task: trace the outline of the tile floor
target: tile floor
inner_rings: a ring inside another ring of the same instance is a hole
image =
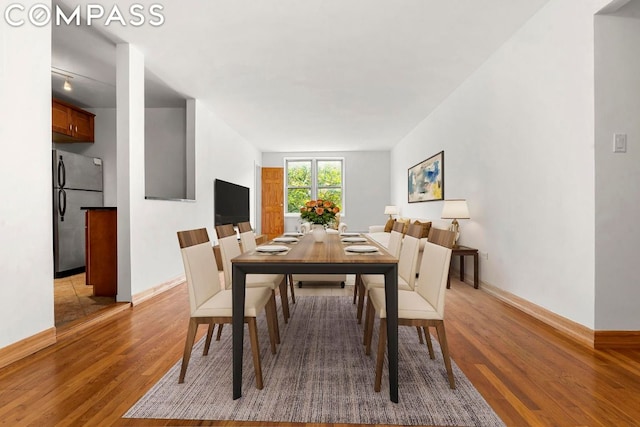
[[[57,327],[75,320],[83,318],[115,303],[115,297],[97,297],[93,296],[93,287],[85,285],[85,273],[75,275],[58,279],[54,279],[54,304],[55,326]]]

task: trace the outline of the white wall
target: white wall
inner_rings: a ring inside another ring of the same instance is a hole
[[[186,156],[186,108],[146,108],[145,113],[145,196],[182,199],[187,197]]]
[[[213,182],[216,177],[229,180],[253,189],[254,175],[254,164],[260,157],[260,152],[240,137],[214,114],[200,101],[188,100],[188,107],[195,109],[195,141],[196,201],[148,200],[144,198],[145,163],[144,108],[144,57],[134,46],[120,43],[117,47],[118,59],[118,205],[119,273],[118,298],[126,299],[125,291],[134,296],[184,274],[176,233],[181,230],[203,227],[207,228],[211,240],[215,242],[215,231],[213,227]],[[121,247],[127,240],[131,242],[128,247]]]
[[[214,179],[219,178],[250,187],[253,195],[254,171],[254,163],[260,159],[260,152],[240,137],[213,113],[201,101],[196,101],[196,201],[190,202],[148,200],[138,197],[132,200],[131,217],[132,229],[131,263],[132,267],[131,286],[134,295],[183,274],[184,272],[176,235],[176,231],[194,228],[206,227],[211,240],[215,241],[213,190]],[[251,209],[253,213],[254,207],[252,197]]]
[[[137,206],[144,200],[144,56],[136,47],[126,43],[119,43],[116,47],[116,70],[117,160],[118,177],[117,182],[117,243],[118,265],[118,286],[116,301],[132,301],[133,275],[134,264],[133,255],[136,244],[133,233],[137,225],[134,214],[137,210]]]
[[[10,27],[3,22],[0,26],[0,112],[2,120],[0,127],[0,145],[4,152],[0,159],[0,201],[0,275],[2,283],[0,287],[0,348],[49,329],[54,326],[53,298],[51,139],[51,86],[50,63],[51,36],[49,28],[37,28],[28,24],[18,28]],[[21,3],[29,9],[31,2]],[[51,4],[46,1],[40,3]]]
[[[345,207],[340,219],[347,224],[349,231],[368,231],[369,225],[384,224],[388,217],[383,214],[385,205],[389,205],[390,184],[389,159],[390,153],[386,151],[367,151],[361,152],[350,151],[346,152],[286,152],[282,153],[268,152],[262,154],[262,167],[284,167],[284,157],[341,157],[345,159]],[[299,215],[285,217],[285,230],[289,231],[296,230],[299,226]]]
[[[613,16],[596,15],[595,62],[595,91],[596,133],[595,156],[595,251],[596,255],[595,282],[596,301],[595,310],[595,330],[640,330],[640,289],[638,285],[637,248],[640,237],[640,229],[635,224],[640,214],[640,54],[640,0],[634,0]],[[627,153],[613,153],[613,133],[627,133]]]
[[[406,171],[409,166],[440,151],[445,150],[445,198],[467,198],[472,220],[461,220],[461,242],[488,253],[488,259],[481,259],[480,273],[482,281],[507,291],[590,328],[594,327],[594,130],[593,15],[608,1],[602,0],[551,0],[391,152],[392,199],[403,207],[403,215],[430,218],[440,218],[442,202],[406,204]]]
[[[51,139],[50,30],[26,25],[16,29],[0,24],[0,113],[10,126],[0,126],[0,139],[6,155],[0,156],[0,178],[15,185],[0,187],[0,197],[11,202],[0,204],[0,275],[4,283],[0,288],[0,349],[54,327],[53,294]],[[123,300],[184,274],[176,236],[178,230],[206,226],[213,241],[213,179],[218,178],[234,181],[253,189],[254,165],[260,161],[260,152],[241,138],[200,102],[195,102],[196,120],[196,179],[197,199],[194,203],[144,200],[144,57],[134,47],[124,44],[118,46],[118,109],[93,110],[97,114],[110,119],[103,122],[107,127],[96,124],[96,137],[112,141],[117,113],[117,148],[98,153],[107,146],[99,143],[76,148],[88,155],[110,158],[116,153],[119,176],[117,182],[106,177],[113,187],[105,197],[106,204],[118,205],[119,245],[119,276],[118,299]]]
[[[92,149],[96,150],[96,156],[101,157],[103,161],[104,199],[105,206],[117,206],[117,164],[116,141],[116,108],[94,108],[88,110],[96,114],[94,127],[95,133],[95,140]]]

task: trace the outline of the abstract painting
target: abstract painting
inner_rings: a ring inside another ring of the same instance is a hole
[[[444,151],[442,151],[408,169],[408,203],[442,200],[444,199]]]

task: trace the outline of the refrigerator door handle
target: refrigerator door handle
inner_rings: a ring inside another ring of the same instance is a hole
[[[64,163],[63,157],[59,155],[58,171],[57,169],[58,186],[59,188],[63,188],[65,186],[66,182],[66,169]]]
[[[64,216],[66,212],[66,193],[64,189],[60,189],[58,193],[58,209],[60,217],[60,221],[64,221]]]

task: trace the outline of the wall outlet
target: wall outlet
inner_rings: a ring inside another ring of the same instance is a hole
[[[486,252],[479,251],[479,255],[482,259],[487,260],[488,260],[488,253]]]

